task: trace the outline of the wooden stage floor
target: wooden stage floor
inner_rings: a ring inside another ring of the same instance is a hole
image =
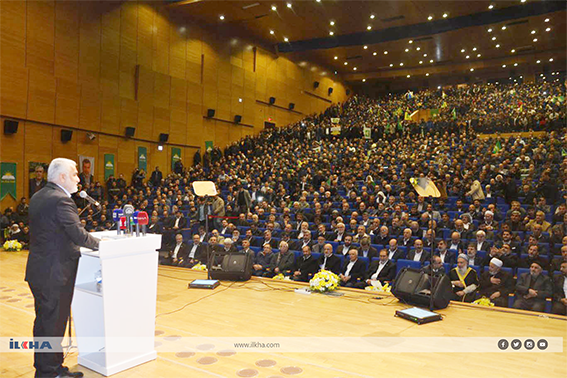
[[[532,313],[489,309],[458,303],[438,312],[445,316],[442,321],[420,326],[393,316],[395,310],[408,307],[392,297],[375,300],[376,293],[343,289],[344,297],[333,297],[316,294],[304,295],[292,291],[301,284],[256,279],[243,283],[225,283],[214,290],[188,289],[186,284],[192,279],[204,277],[204,273],[169,267],[159,267],[156,330],[157,337],[240,337],[253,340],[257,337],[305,337],[417,337],[502,337],[511,340],[516,337],[563,337],[563,353],[521,351],[510,353],[428,353],[426,348],[422,353],[321,353],[315,352],[293,353],[249,353],[237,351],[230,353],[213,353],[204,348],[193,351],[159,351],[163,346],[157,346],[158,359],[115,375],[120,378],[141,377],[311,377],[318,378],[335,377],[567,377],[567,318]],[[34,316],[33,301],[27,283],[23,281],[27,252],[0,252],[0,337],[31,336]],[[0,353],[0,377],[33,377],[33,357],[31,353]],[[89,378],[102,376],[77,364],[76,350],[68,356],[65,363],[73,370],[80,370]]]

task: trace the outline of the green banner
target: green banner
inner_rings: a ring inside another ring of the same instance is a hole
[[[17,167],[16,163],[12,163],[2,162],[0,165],[0,200],[3,200],[8,193],[17,201],[16,182]]]
[[[205,152],[212,150],[214,148],[213,141],[205,141]]]
[[[172,147],[171,152],[171,168],[173,172],[175,164],[175,163],[180,160],[181,160],[181,150],[180,148]]]
[[[104,154],[104,172],[105,182],[111,175],[114,176],[115,174],[114,154]]]
[[[145,147],[138,147],[138,169],[143,170],[147,173],[147,148]]]

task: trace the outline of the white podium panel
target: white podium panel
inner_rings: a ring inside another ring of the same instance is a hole
[[[156,251],[161,245],[161,235],[149,234],[141,237],[117,235],[115,231],[93,232],[94,237],[102,239],[98,251],[81,248],[82,255],[79,264],[72,306],[73,317],[79,352],[78,363],[105,376],[109,376],[156,358],[157,354],[154,348],[155,316],[156,312],[158,255]],[[98,271],[103,279],[99,290],[96,279]]]

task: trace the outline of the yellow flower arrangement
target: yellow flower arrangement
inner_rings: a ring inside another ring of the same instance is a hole
[[[4,243],[3,248],[7,251],[19,251],[22,249],[22,245],[16,240],[9,240]]]
[[[207,271],[207,269],[206,265],[202,264],[199,264],[201,263],[195,265],[190,269],[192,270]]]
[[[336,290],[339,285],[340,280],[338,276],[332,272],[326,270],[322,270],[315,274],[313,278],[309,282],[311,291],[322,292],[328,292]]]
[[[482,298],[478,299],[471,303],[473,303],[481,306],[492,307],[494,306],[494,303],[491,302],[490,299],[483,296]]]
[[[273,277],[272,278],[272,279],[277,280],[284,280],[285,278],[283,274],[281,273],[279,274],[278,274]]]

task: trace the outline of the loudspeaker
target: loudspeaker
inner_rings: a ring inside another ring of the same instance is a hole
[[[164,133],[160,133],[159,138],[159,142],[162,143],[166,143],[168,140],[169,134]]]
[[[439,277],[433,277],[433,286],[431,286],[431,278],[426,274],[418,270],[410,268],[403,268],[397,275],[392,291],[393,295],[402,301],[406,303],[424,307],[428,307],[432,304],[431,310],[436,309],[442,309],[447,307],[453,295],[451,283],[449,278],[446,274]]]
[[[70,141],[72,138],[73,131],[71,130],[61,130],[61,142],[65,143],[66,142]]]
[[[19,123],[18,121],[10,120],[5,120],[4,123],[4,134],[13,134],[17,133]]]
[[[235,115],[234,120],[235,123],[239,123],[241,122],[242,116],[240,115]]]
[[[319,82],[317,81],[316,80],[313,84],[314,89],[318,88],[319,86]]]
[[[333,89],[334,88],[330,87],[328,89],[328,95],[331,95],[333,93]]]
[[[294,103],[289,103],[289,109],[292,110],[294,109],[295,105]]]
[[[236,281],[245,281],[250,279],[252,266],[252,254],[243,254],[228,254],[224,256],[221,264],[220,269],[211,269],[210,275],[212,279]]]
[[[209,118],[213,118],[215,115],[215,109],[208,109],[207,112],[207,117]]]
[[[270,97],[269,100],[269,104],[272,105],[275,103],[276,99],[275,97]]]
[[[135,133],[135,128],[133,127],[126,127],[125,130],[125,136],[128,137],[133,137]]]

